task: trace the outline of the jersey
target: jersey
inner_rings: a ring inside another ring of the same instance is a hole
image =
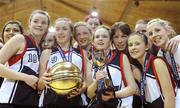
[[[4,104],[8,104],[21,105],[37,107],[38,105],[39,96],[36,90],[35,90],[26,84],[25,82],[21,81],[7,79],[5,78],[0,89],[0,103]],[[33,75],[37,76],[38,74],[39,61],[38,57],[38,53],[37,48],[34,42],[31,37],[32,36],[24,36],[26,41],[25,49],[24,50],[21,54],[17,54],[11,57],[8,62],[9,68],[18,72],[24,73],[26,74]]]
[[[74,107],[72,106],[76,107],[77,106],[78,108],[78,105],[82,105],[82,106],[87,104],[85,97],[85,95],[83,94],[79,96],[77,96],[74,98],[70,99],[66,99],[66,97],[60,96],[58,95],[50,89],[46,89],[44,92],[44,99],[41,100],[41,101],[43,100],[43,106],[45,107],[49,106],[66,107]],[[71,55],[70,62],[74,64],[79,68],[82,73],[82,77],[84,74],[84,69],[85,71],[84,62],[84,54],[82,49],[80,49],[72,48],[72,54],[70,51]],[[52,51],[51,56],[50,54],[49,60],[47,64],[47,68],[50,68],[57,64],[57,63],[62,62],[63,62],[63,60],[58,48],[53,48]],[[66,54],[65,52],[65,57],[68,58],[69,52],[69,50]]]
[[[111,75],[113,85],[114,85],[116,91],[120,90],[126,87],[127,85],[124,73],[123,64],[123,55],[124,55],[123,53],[116,50],[111,51],[111,53],[112,53],[110,58],[108,62],[107,64],[106,62],[106,67],[107,67],[108,67],[110,75]],[[119,102],[118,107],[129,106],[133,107],[132,106],[132,104],[133,96],[128,96],[130,97],[127,97],[119,99],[118,98]],[[95,74],[97,71],[97,69],[94,65],[92,71],[93,72],[92,75],[93,78],[95,78]],[[108,69],[106,68],[104,68],[106,69]],[[106,71],[108,70],[104,70]]]
[[[158,108],[163,108],[164,104],[164,101],[163,96],[161,92],[160,85],[159,87],[158,80],[156,78],[154,71],[152,67],[152,61],[151,61],[147,72],[146,74],[145,89],[144,87],[145,91],[145,99],[146,103],[149,103],[146,105],[145,103],[145,106],[150,106],[153,108],[157,108],[155,107],[156,105],[157,107]]]
[[[178,47],[175,53],[173,54],[176,65],[177,70],[179,77],[180,75],[180,44],[178,44]],[[173,65],[172,60],[170,56],[170,53],[168,52],[162,53],[164,52],[160,49],[158,53],[158,56],[164,57],[169,64],[172,68],[173,69],[174,68]],[[180,106],[180,89],[179,85],[180,81],[179,80],[177,81],[178,85],[177,83],[176,96],[176,108],[179,108]],[[175,75],[174,78],[176,78]],[[173,72],[172,73],[173,75]]]
[[[157,57],[153,57],[148,61],[149,63],[149,65],[145,65],[149,67],[146,67],[148,70],[146,74],[145,90],[145,99],[146,103],[145,105],[146,107],[144,108],[148,107],[157,108],[164,108],[164,97],[161,90],[161,86],[159,80],[154,64],[154,61],[156,58],[161,59],[165,62],[168,69],[172,84],[172,85],[175,89],[175,82],[173,80],[171,73],[172,70],[171,69],[167,63],[163,58]]]

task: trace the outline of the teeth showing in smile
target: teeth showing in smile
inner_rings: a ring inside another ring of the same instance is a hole
[[[8,38],[10,38],[14,36],[16,34],[11,34],[13,35],[8,35]]]
[[[124,46],[124,44],[119,44],[118,46],[119,48],[123,48]]]
[[[159,43],[161,38],[160,37],[156,37],[152,40],[156,43]]]
[[[34,28],[37,30],[42,31],[42,29],[40,28]]]
[[[59,35],[58,38],[61,39],[65,38],[65,36]]]
[[[138,53],[136,52],[138,51],[132,51],[129,53],[134,54]]]
[[[87,41],[85,40],[80,40],[81,43],[85,43]]]
[[[104,43],[100,42],[102,43],[98,43],[98,45],[104,45]]]

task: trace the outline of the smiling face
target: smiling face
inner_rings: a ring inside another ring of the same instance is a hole
[[[70,42],[70,41],[72,37],[72,33],[69,22],[64,20],[58,20],[60,21],[56,21],[55,26],[55,35],[57,43],[62,45],[63,44],[71,43]]]
[[[113,37],[113,40],[114,44],[118,50],[122,51],[126,48],[127,44],[128,35],[124,34],[120,29],[116,31]]]
[[[76,33],[75,36],[77,41],[79,45],[80,46],[84,48],[88,46],[91,42],[92,38],[92,36],[89,30],[86,26],[80,26],[75,29]]]
[[[147,28],[148,32],[148,36],[152,43],[156,46],[162,48],[164,47],[169,39],[168,34],[169,34],[168,30],[164,27],[156,23],[154,23],[150,24]]]
[[[3,37],[5,43],[12,37],[17,34],[21,34],[21,31],[18,25],[16,24],[7,24],[4,30]]]
[[[144,57],[147,47],[147,46],[144,41],[143,37],[136,34],[134,34],[134,35],[129,37],[128,40],[128,48],[130,56],[135,59],[142,59]]]
[[[41,37],[47,32],[49,24],[48,19],[48,17],[47,16],[40,13],[37,13],[33,14],[33,15],[30,20],[30,25],[29,23],[30,32],[35,36],[37,36]]]
[[[99,28],[95,31],[94,35],[94,39],[93,42],[96,49],[99,50],[107,50],[110,46],[111,45],[110,34],[108,30],[104,28]]]

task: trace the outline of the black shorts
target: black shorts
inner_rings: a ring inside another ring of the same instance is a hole
[[[117,107],[119,103],[118,99],[112,99],[112,100],[101,102],[95,102],[88,108],[117,108]]]
[[[37,108],[39,107],[26,106],[19,105],[7,104],[0,104],[0,108]]]
[[[77,105],[71,105],[73,106],[69,105],[65,104],[66,105],[47,105],[42,108],[87,108],[87,106]]]
[[[46,98],[44,98],[43,105],[44,107],[42,108],[85,108],[85,104],[84,106],[80,95],[70,99],[67,99],[64,95],[64,97],[62,96],[54,95],[54,99],[52,96],[54,94],[50,94],[52,95],[48,95],[51,97],[46,96]]]
[[[144,104],[144,108],[164,108],[164,103],[161,97],[159,97],[159,98],[152,102],[153,103],[148,103],[148,102]]]
[[[133,108],[141,108],[142,105],[140,96],[134,95],[133,96]]]

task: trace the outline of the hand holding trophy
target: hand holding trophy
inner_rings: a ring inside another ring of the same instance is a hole
[[[110,77],[110,73],[107,72],[109,71],[107,65],[106,67],[107,61],[107,54],[106,56],[104,49],[103,51],[97,50],[93,52],[94,57],[93,58],[94,63],[95,65],[98,69],[96,75],[96,79],[100,79],[98,81],[98,91],[97,91],[100,96],[98,96],[101,100],[102,98],[101,94],[102,95],[109,95],[111,91],[114,95],[114,87],[112,81],[109,77]],[[101,73],[102,72],[104,73]]]

